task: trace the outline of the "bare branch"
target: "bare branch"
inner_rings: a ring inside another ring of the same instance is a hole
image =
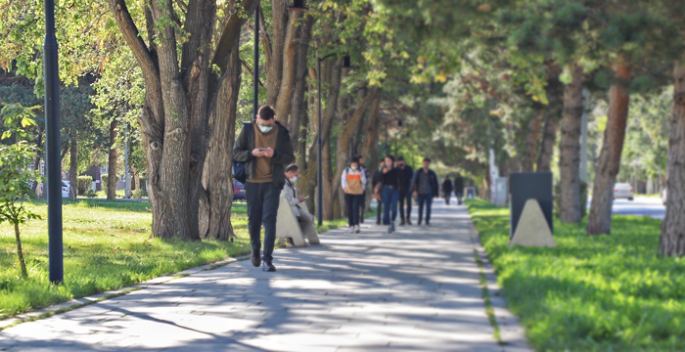
[[[141,67],[146,79],[157,80],[158,68],[152,57],[150,51],[140,36],[139,31],[134,22],[126,5],[125,0],[110,0],[109,2],[113,12],[116,21],[124,37]]]

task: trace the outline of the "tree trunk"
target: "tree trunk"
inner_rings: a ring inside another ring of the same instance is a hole
[[[366,133],[366,138],[362,154],[366,159],[366,166],[369,171],[370,176],[373,177],[373,174],[379,164],[378,145],[379,137],[380,103],[382,94],[379,92],[371,108],[367,132]],[[370,209],[370,204],[373,198],[372,180],[368,180],[368,188],[365,203],[365,209]]]
[[[322,156],[323,172],[323,182],[324,184],[322,188],[323,192],[323,217],[327,220],[333,220],[335,216],[334,202],[336,197],[332,187],[333,183],[331,179],[332,175],[332,168],[330,148],[331,142],[327,139],[324,143]]]
[[[580,138],[583,107],[582,91],[583,89],[583,68],[577,65],[572,68],[572,82],[566,85],[564,89],[564,110],[561,130],[562,134],[560,144],[560,159],[559,163],[560,171],[561,205],[560,207],[561,221],[571,223],[577,223],[581,221],[581,206],[579,169],[580,167]]]
[[[613,199],[613,189],[620,166],[621,155],[624,142],[627,122],[629,102],[629,94],[627,82],[631,77],[631,67],[629,62],[621,58],[615,69],[615,76],[619,81],[612,85],[610,91],[608,119],[595,177],[588,227],[588,235],[610,234]]]
[[[165,20],[174,9],[171,1],[150,1],[144,10],[149,44],[144,42],[127,8],[125,0],[109,0],[116,22],[142,70],[146,91],[142,115],[139,119],[142,129],[147,156],[147,167],[149,175],[149,194],[153,217],[153,236],[165,238],[174,237],[193,240],[200,238],[199,210],[201,197],[208,197],[202,186],[202,178],[208,146],[210,115],[226,113],[228,96],[218,96],[218,92],[227,92],[225,85],[231,85],[231,79],[227,79],[232,52],[238,48],[237,39],[249,13],[253,12],[258,4],[257,0],[238,0],[225,3],[223,11],[231,15],[216,29],[216,2],[200,0],[188,2],[183,31],[191,34],[188,39],[183,41],[179,59],[177,23]]]
[[[559,79],[559,73],[560,69],[554,69],[559,66],[554,65],[551,70],[551,76],[547,81],[547,87],[546,91],[548,99],[548,104],[544,114],[545,122],[541,144],[537,164],[537,172],[547,172],[551,171],[551,162],[553,157],[555,144],[558,131],[559,121],[563,113],[563,100],[564,88]]]
[[[117,184],[116,170],[118,155],[116,148],[115,149],[116,144],[118,121],[113,118],[110,124],[110,133],[108,165],[108,171],[107,196],[107,200],[116,200],[116,182]]]
[[[70,190],[69,189],[70,198],[76,199],[78,191],[77,188],[77,177],[78,163],[77,152],[78,154],[77,145],[77,141],[76,134],[77,133],[73,132],[70,141],[70,166],[69,170]]]
[[[535,157],[537,153],[539,138],[539,134],[541,122],[541,116],[542,111],[539,111],[530,121],[527,135],[523,161],[522,166],[522,172],[533,172],[535,171],[534,167]]]
[[[321,127],[321,138],[324,144],[328,144],[336,111],[337,102],[340,90],[341,80],[341,75],[340,60],[331,60],[322,67],[322,82],[326,82],[325,87],[329,88],[327,94],[322,93],[322,97],[326,96],[326,105],[322,104],[322,126],[318,126],[318,113],[316,95],[313,95],[312,101],[314,105],[314,116],[310,120],[314,133]],[[309,148],[306,173],[304,176],[307,180],[307,189],[314,190],[317,186],[317,170],[318,146],[316,136],[312,142]],[[316,71],[310,69],[310,75],[313,79],[317,78]],[[325,172],[326,154],[324,151],[324,170]],[[324,183],[326,182],[326,178],[324,174]],[[310,89],[311,93],[316,89]],[[324,187],[324,191],[328,188]]]
[[[28,277],[27,269],[26,266],[23,251],[20,235],[19,225],[18,223],[14,223],[14,227],[17,247],[17,251],[21,272],[23,277],[26,278]]]
[[[201,192],[200,205],[201,203],[200,224],[200,237],[222,240],[224,241],[235,236],[231,221],[231,211],[233,200],[232,159],[232,151],[235,138],[235,123],[237,112],[237,104],[241,78],[241,70],[239,54],[238,50],[233,50],[226,75],[226,79],[230,80],[230,84],[223,84],[219,94],[221,107],[217,107],[217,112],[213,113],[210,119],[210,127],[211,133],[203,178],[203,184],[204,188]]]
[[[291,139],[296,156],[296,160],[302,161],[300,167],[304,170],[304,161],[306,156],[300,149],[300,137],[303,117],[307,112],[305,101],[305,93],[307,86],[307,77],[308,73],[307,62],[309,45],[311,38],[311,33],[314,21],[314,16],[306,16],[303,21],[299,29],[300,33],[297,42],[297,51],[295,59],[295,79],[291,106],[290,117],[287,125],[291,135]]]
[[[41,159],[43,147],[43,135],[44,129],[40,127],[39,126],[39,130],[38,137],[36,143],[36,148],[38,151],[34,160],[33,166],[33,170],[39,170],[40,166]],[[36,192],[39,182],[33,182],[31,189],[34,193]]]
[[[666,215],[661,227],[660,246],[660,254],[666,256],[685,256],[685,64],[677,62],[674,69],[674,95],[669,125],[669,143],[667,175],[667,195]]]

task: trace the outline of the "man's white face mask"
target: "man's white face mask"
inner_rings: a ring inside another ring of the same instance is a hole
[[[351,169],[353,170],[357,170],[358,168],[358,166],[356,165],[351,165]]]
[[[266,133],[270,132],[273,128],[273,126],[265,126],[260,124],[259,127],[259,128],[262,133]]]
[[[295,183],[296,182],[298,178],[297,176],[294,176],[288,180],[292,183]]]

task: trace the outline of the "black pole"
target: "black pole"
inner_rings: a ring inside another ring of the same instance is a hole
[[[44,0],[46,34],[44,42],[44,71],[45,93],[46,153],[48,214],[49,260],[49,281],[56,284],[63,282],[63,254],[61,174],[60,139],[60,112],[58,62],[58,46],[55,34],[54,7],[54,0]]]
[[[323,187],[322,164],[322,143],[321,132],[322,128],[321,89],[321,63],[322,59],[317,59],[318,66],[317,67],[318,89],[317,87],[318,103],[318,131],[317,135],[318,143],[318,151],[317,174],[318,182],[317,181],[318,188],[317,203],[318,226],[323,226]]]
[[[258,3],[255,10],[255,26],[254,31],[255,35],[254,40],[254,56],[253,83],[254,87],[253,98],[253,119],[257,117],[259,106],[259,8],[260,8]]]

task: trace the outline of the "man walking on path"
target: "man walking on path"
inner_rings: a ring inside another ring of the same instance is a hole
[[[360,169],[363,173],[367,181],[367,185],[368,185],[368,181],[371,180],[371,176],[369,171],[367,167],[365,165],[365,158],[360,156],[359,159],[359,165]],[[364,222],[365,213],[366,205],[366,201],[367,187],[365,186],[361,205],[360,206],[360,223],[363,224]]]
[[[443,182],[442,187],[443,195],[445,199],[446,205],[449,205],[452,192],[453,185],[451,180],[450,180],[449,176],[446,176],[445,180]]]
[[[419,211],[418,225],[422,224],[424,205],[426,209],[426,219],[425,224],[430,227],[430,219],[432,203],[433,198],[439,196],[439,185],[437,176],[434,171],[429,168],[431,161],[429,158],[424,158],[423,164],[423,168],[415,171],[411,186],[418,203]]]
[[[377,218],[376,225],[380,225],[383,211],[383,205],[382,198],[379,191],[377,190],[377,186],[381,183],[382,179],[383,172],[382,172],[384,165],[384,160],[380,160],[378,169],[374,172],[372,182],[372,188],[374,193],[374,197],[377,201],[377,210],[376,208]]]
[[[382,170],[383,174],[381,180],[381,184],[377,186],[382,187],[382,198],[384,205],[384,225],[389,225],[388,233],[393,233],[395,230],[395,222],[397,215],[397,206],[399,195],[399,187],[400,179],[398,176],[398,169],[395,167],[394,162],[395,161],[393,156],[385,156],[385,165]]]
[[[410,188],[413,175],[413,169],[405,163],[404,158],[400,156],[398,159],[397,164],[398,174],[400,179],[399,198],[399,209],[401,220],[400,226],[408,225],[412,224],[410,219],[412,206],[412,193]],[[406,216],[405,213],[405,200],[406,202]]]
[[[285,183],[285,166],[295,161],[292,145],[288,130],[275,120],[275,111],[269,106],[262,106],[259,110],[255,120],[249,128],[245,125],[235,143],[233,153],[233,160],[245,163],[246,180],[245,188],[248,211],[248,225],[252,249],[251,262],[256,267],[263,263],[263,271],[272,272],[277,270],[272,264],[276,233],[276,220],[279,203],[280,195]],[[260,236],[262,223],[265,229],[264,248],[264,253],[260,260],[260,251],[261,245]]]
[[[455,196],[457,197],[458,203],[460,206],[462,203],[462,201],[464,189],[464,181],[460,173],[457,173],[457,174],[453,183]]]

